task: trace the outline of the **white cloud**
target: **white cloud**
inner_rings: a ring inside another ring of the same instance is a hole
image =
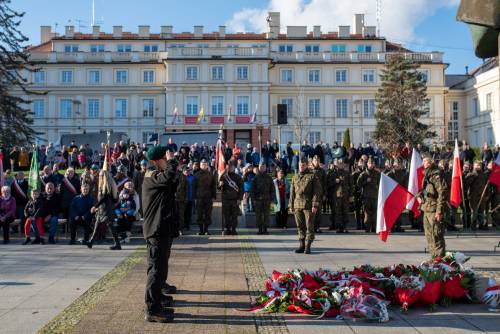
[[[262,32],[267,31],[266,17],[269,11],[279,11],[281,15],[281,29],[284,33],[287,25],[307,25],[310,31],[313,25],[321,25],[323,32],[332,31],[337,31],[339,25],[352,25],[352,18],[355,13],[365,13],[365,25],[376,25],[376,0],[361,0],[353,1],[331,0],[270,0],[266,8],[246,8],[233,14],[232,18],[226,23],[228,30],[233,32],[246,31]],[[457,6],[460,0],[382,0],[381,23],[381,34],[389,39],[414,42],[422,39],[415,35],[415,28],[428,17],[433,15],[438,8]]]

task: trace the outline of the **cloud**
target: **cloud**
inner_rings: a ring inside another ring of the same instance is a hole
[[[338,31],[338,25],[352,25],[352,18],[355,13],[365,13],[365,25],[376,25],[376,0],[343,1],[339,0],[270,0],[266,8],[246,8],[233,14],[230,20],[225,23],[229,31],[237,32],[244,31],[263,32],[267,30],[266,18],[269,11],[279,11],[281,15],[281,31],[285,31],[287,25],[307,25],[310,31],[313,25],[321,25],[323,32],[332,31]],[[420,40],[415,34],[415,28],[428,17],[433,15],[439,8],[457,6],[460,0],[382,0],[381,23],[381,35],[393,40],[414,42]]]

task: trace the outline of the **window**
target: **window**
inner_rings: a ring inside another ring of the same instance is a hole
[[[346,83],[347,81],[347,70],[345,69],[335,70],[335,79],[337,83]]]
[[[486,111],[491,111],[492,109],[492,93],[487,93],[486,96]]]
[[[248,80],[248,66],[238,66],[237,69],[237,80]]]
[[[346,45],[344,44],[335,44],[333,45],[332,46],[332,50],[331,48],[332,53],[345,53],[346,51]]]
[[[360,53],[368,53],[372,52],[372,46],[370,45],[358,45],[357,48],[357,52]]]
[[[211,114],[214,115],[223,115],[224,113],[224,97],[222,96],[212,96],[211,99]]]
[[[118,84],[126,84],[128,80],[128,70],[116,70],[116,78],[115,82]]]
[[[365,83],[373,83],[375,82],[376,70],[374,69],[367,69],[362,71],[362,81]]]
[[[473,117],[477,117],[478,115],[478,99],[477,97],[473,97],[472,100],[472,115]]]
[[[143,73],[143,82],[146,83],[153,83],[154,81],[154,71],[152,70],[145,70]]]
[[[238,96],[237,99],[237,115],[248,115],[249,113],[249,97],[247,96]]]
[[[117,47],[117,52],[131,52],[132,50],[132,48],[130,44],[118,44]]]
[[[89,70],[88,73],[88,83],[91,84],[99,84],[100,82],[100,71],[98,70]]]
[[[290,45],[279,45],[279,52],[284,53],[289,53],[293,52],[293,45],[289,44]]]
[[[337,99],[336,102],[336,117],[339,118],[347,118],[348,116],[348,100],[346,99]]]
[[[320,48],[319,45],[306,45],[305,48],[305,52],[308,53],[319,53]]]
[[[45,105],[45,101],[41,99],[37,100],[33,100],[33,117],[36,118],[43,118],[44,116]]]
[[[223,80],[223,66],[212,66],[212,80]]]
[[[79,46],[76,44],[66,44],[68,45],[64,45],[64,52],[69,53],[74,52],[78,52],[79,50]]]
[[[198,104],[198,96],[187,96],[186,99],[187,102],[186,107],[186,113],[191,116],[198,115],[198,109],[199,111]]]
[[[63,99],[61,100],[60,101],[60,118],[67,119],[71,118],[72,117],[72,113],[73,101],[70,99]]]
[[[187,66],[186,69],[186,80],[198,80],[198,67],[196,66]]]
[[[154,133],[151,131],[144,131],[146,132],[142,132],[142,143],[149,143],[149,142],[152,137]]]
[[[313,131],[309,132],[309,141],[311,144],[318,143],[321,139],[321,132],[317,131]]]
[[[44,84],[46,79],[45,71],[36,71],[38,72],[34,72],[34,77],[33,79],[34,83],[39,84]]]
[[[100,52],[104,52],[105,50],[105,46],[102,44],[92,44],[90,47],[90,52],[95,53]]]
[[[473,133],[473,145],[471,146],[478,146],[480,145],[479,134],[479,130],[474,130]]]
[[[493,129],[490,127],[487,128],[486,139],[487,143],[491,146],[493,146],[495,142],[494,138]]]
[[[144,52],[158,52],[158,45],[144,45]]]
[[[281,139],[282,143],[287,143],[289,142],[294,143],[294,132],[292,131],[287,131],[283,130],[281,133]]]
[[[365,118],[374,118],[375,108],[375,100],[373,99],[366,99],[368,100],[363,100],[363,113]]]
[[[281,72],[281,82],[284,83],[292,83],[293,81],[293,70],[291,69],[281,69],[280,74]]]
[[[342,131],[337,131],[336,134],[336,140],[339,145],[342,145],[343,141],[344,132]]]
[[[282,98],[281,100],[281,104],[285,104],[287,107],[287,117],[290,118],[292,114],[293,108],[293,98]]]
[[[371,143],[373,140],[373,136],[374,132],[372,131],[365,131],[364,134],[364,142],[367,143]]]
[[[62,70],[61,73],[61,83],[65,84],[69,84],[73,83],[73,71],[71,70]]]
[[[452,109],[450,115],[450,117],[448,123],[448,139],[449,141],[453,141],[454,139],[458,138],[458,126],[459,104],[457,101],[453,101],[452,104]]]
[[[309,80],[309,83],[319,83],[320,81],[320,70],[318,69],[311,69],[313,70],[309,70],[308,76]]]
[[[126,118],[127,116],[127,99],[116,99],[115,102],[115,117],[118,118]]]
[[[143,117],[147,118],[151,118],[154,117],[154,99],[147,98],[142,100],[143,112]]]
[[[87,106],[88,110],[87,111],[88,118],[97,118],[99,117],[100,107],[100,103],[99,99],[88,99]]]
[[[309,117],[314,118],[319,118],[320,116],[320,99],[316,99],[316,98],[314,99],[310,99],[309,102]]]
[[[426,83],[429,82],[429,70],[425,69],[421,69],[417,71],[419,72],[421,76],[421,80]]]

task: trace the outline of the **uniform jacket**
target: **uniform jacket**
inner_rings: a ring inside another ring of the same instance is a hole
[[[241,177],[234,172],[229,174],[224,171],[221,175],[219,182],[222,182],[222,186],[219,185],[219,188],[222,192],[222,201],[231,201],[242,200],[244,192],[243,185],[243,181]],[[231,180],[233,182],[233,186],[229,185]]]
[[[320,206],[321,198],[320,186],[318,180],[311,171],[307,170],[297,174],[293,177],[291,186],[289,203],[292,211],[300,209],[311,210],[313,206],[317,208]]]
[[[252,181],[251,192],[251,196],[252,200],[270,201],[269,202],[274,200],[275,193],[273,181],[272,177],[265,173],[262,174],[259,172]]]
[[[474,170],[468,174],[465,178],[465,182],[467,191],[465,194],[469,201],[471,206],[471,209],[476,210],[477,207],[481,198],[481,196],[489,178],[489,172],[478,172]],[[481,204],[484,205],[487,203],[489,195],[487,191],[485,191]]]
[[[316,168],[313,168],[312,171],[317,179],[318,179],[320,187],[320,192],[321,196],[326,196],[327,192],[326,191],[326,186],[327,182],[326,173],[324,169],[320,167]]]
[[[188,199],[188,182],[187,178],[183,173],[179,171],[177,174],[178,180],[178,184],[175,197],[176,197],[176,201],[187,201]]]
[[[362,190],[362,195],[364,199],[371,200],[377,200],[378,196],[378,189],[380,181],[380,172],[374,169],[373,170],[365,169],[359,176],[357,182],[358,187]]]
[[[195,199],[216,199],[216,180],[214,175],[208,170],[201,170],[195,174],[193,184],[193,192]]]
[[[334,194],[337,199],[342,199],[346,201],[348,201],[351,193],[352,187],[352,179],[351,175],[347,170],[343,169],[337,169],[336,172],[335,179],[333,180],[336,184],[335,190]]]
[[[421,210],[425,212],[434,212],[444,214],[447,207],[447,197],[446,195],[448,190],[446,182],[443,173],[435,166],[433,165],[424,171],[423,190],[417,195],[421,198],[422,202],[420,206]]]

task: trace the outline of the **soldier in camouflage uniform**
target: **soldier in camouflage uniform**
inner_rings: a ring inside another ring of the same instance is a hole
[[[326,195],[326,174],[325,170],[321,167],[320,156],[315,155],[312,160],[312,171],[316,178],[318,179],[320,187],[319,191],[321,195],[320,206],[317,214],[315,214],[313,219],[314,223],[314,227],[315,233],[322,233],[320,228],[321,222],[321,216],[323,200]]]
[[[407,188],[408,184],[408,175],[406,172],[406,170],[402,169],[401,162],[399,159],[395,159],[393,163],[392,168],[387,174],[390,177],[394,180],[400,185],[405,188]],[[404,229],[402,227],[402,215],[400,215],[397,219],[395,223],[392,228],[392,232],[404,232]]]
[[[311,245],[314,239],[314,225],[313,218],[315,214],[319,212],[321,197],[320,187],[318,178],[314,176],[313,172],[308,169],[308,162],[306,158],[302,158],[299,164],[299,173],[293,176],[290,192],[290,201],[289,199],[290,210],[294,215],[298,230],[298,235],[300,244],[299,248],[294,251],[297,253],[303,253],[310,254],[311,250]]]
[[[216,198],[216,181],[214,176],[208,168],[208,163],[206,159],[202,159],[200,163],[200,170],[195,174],[193,182],[193,192],[196,205],[197,219],[199,225],[200,231],[197,235],[209,235],[208,227],[211,223],[211,219],[213,204],[213,202]]]
[[[356,229],[361,230],[365,228],[364,224],[363,207],[361,188],[357,185],[357,181],[361,173],[364,171],[365,167],[364,161],[360,159],[355,169],[352,174],[354,200],[353,204],[356,223]]]
[[[274,201],[275,191],[272,177],[266,173],[266,165],[262,163],[259,166],[258,174],[253,178],[251,186],[251,198],[254,205],[257,227],[258,225],[259,230],[258,234],[268,234],[267,230],[269,219],[271,202]]]
[[[330,225],[329,230],[336,230],[335,211],[335,202],[336,196],[335,192],[337,184],[336,182],[337,176],[337,168],[334,161],[330,161],[329,168],[326,174],[326,194],[329,206],[331,211],[330,216]]]
[[[237,235],[236,228],[240,211],[239,203],[243,197],[243,181],[241,177],[234,172],[235,168],[232,160],[227,165],[225,170],[219,178],[219,188],[222,192],[222,213],[224,220],[225,230],[221,231],[223,235]]]
[[[435,166],[431,154],[425,153],[423,157],[424,176],[422,192],[418,194],[417,199],[420,204],[420,209],[423,213],[424,225],[424,230],[428,245],[429,252],[433,258],[437,256],[441,257],[445,255],[445,238],[444,240],[445,228],[444,216],[446,209],[446,204],[447,200],[446,195],[448,191],[446,182],[443,173]]]
[[[337,233],[347,233],[346,226],[349,220],[348,216],[349,208],[349,197],[351,193],[352,189],[352,180],[350,172],[348,170],[348,166],[346,166],[341,158],[336,160],[336,177],[334,181],[336,185],[334,194],[335,198],[335,221],[337,224]]]
[[[178,172],[177,170],[178,184],[175,196],[178,221],[179,225],[179,232],[182,236],[182,231],[185,227],[184,214],[188,197],[188,184],[187,180],[188,168],[187,166],[182,166]]]
[[[460,206],[462,210],[463,215],[462,216],[462,220],[463,228],[466,229],[471,227],[471,209],[468,197],[467,195],[469,190],[468,191],[468,186],[466,180],[468,175],[471,171],[471,167],[469,163],[470,162],[464,162],[462,174],[462,178],[463,182],[462,181],[463,189],[462,189],[464,196],[464,201],[460,203]]]
[[[375,161],[371,158],[369,158],[367,164],[367,169],[360,174],[357,181],[357,186],[361,189],[363,202],[364,214],[365,232],[375,232],[375,228],[377,208],[378,194],[378,189],[380,181],[380,172],[375,169]]]
[[[471,217],[471,226],[473,230],[480,229],[488,229],[484,214],[485,212],[486,204],[489,200],[488,195],[490,194],[485,189],[487,183],[489,178],[489,173],[483,172],[481,161],[475,160],[473,167],[473,171],[470,172],[465,179],[465,183],[468,191],[466,196],[468,199],[471,211],[469,213]]]

